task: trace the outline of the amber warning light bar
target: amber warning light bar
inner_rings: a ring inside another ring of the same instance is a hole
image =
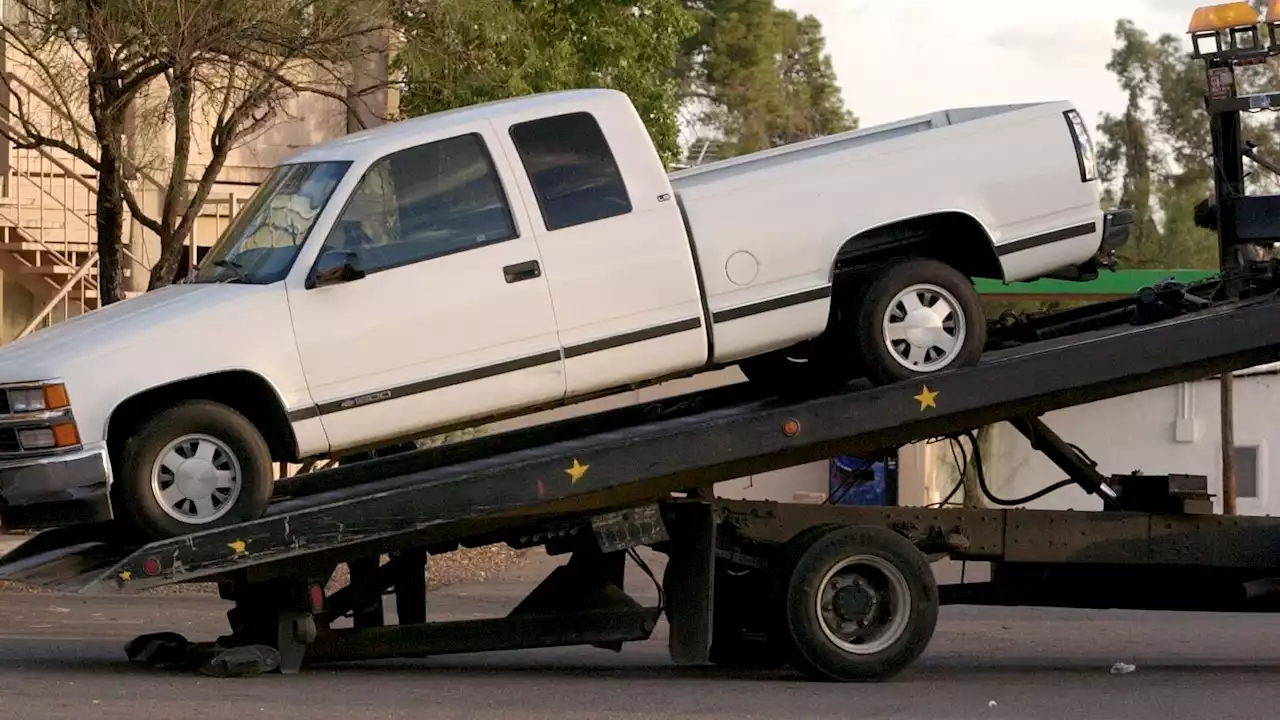
[[[1248,2],[1233,2],[1197,8],[1193,13],[1187,32],[1192,36],[1193,54],[1198,58],[1219,58],[1261,62],[1266,58],[1280,53],[1280,0],[1272,0],[1263,16]],[[1263,25],[1267,28],[1268,42],[1264,43],[1261,31]]]

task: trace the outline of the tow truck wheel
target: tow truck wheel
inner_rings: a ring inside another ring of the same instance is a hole
[[[986,344],[986,320],[979,296],[968,278],[950,266],[932,259],[914,258],[889,264],[874,274],[857,311],[852,318],[854,326],[844,333],[855,339],[870,379],[879,384],[908,380],[949,369],[976,364]]]
[[[115,484],[116,515],[130,528],[151,539],[166,538],[259,518],[269,503],[273,488],[271,453],[260,432],[243,415],[220,403],[193,399],[162,411],[147,420],[124,444]]]
[[[829,531],[809,543],[790,566],[782,607],[789,664],[798,671],[818,679],[835,681],[878,680],[890,678],[914,661],[924,651],[936,627],[939,604],[937,586],[927,559],[908,540],[889,530],[876,527],[845,527]]]

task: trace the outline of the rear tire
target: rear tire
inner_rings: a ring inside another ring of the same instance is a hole
[[[191,400],[162,411],[147,420],[124,442],[113,489],[116,516],[129,529],[152,541],[257,519],[266,511],[274,486],[270,451],[260,432],[243,415],[224,405],[206,400]]]
[[[848,355],[860,355],[869,378],[877,384],[887,384],[924,377],[942,371],[977,364],[986,345],[987,325],[980,299],[969,278],[948,265],[932,259],[914,258],[888,264],[874,274],[856,311],[850,314],[853,326],[838,333],[858,347],[845,349]]]
[[[914,545],[898,534],[882,527],[852,527],[833,529],[809,536],[794,546],[781,609],[784,638],[791,667],[816,679],[832,681],[888,680],[914,661],[924,651],[936,627],[939,606],[938,591],[929,563]]]

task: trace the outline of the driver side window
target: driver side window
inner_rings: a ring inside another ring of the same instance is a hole
[[[345,209],[327,236],[324,248],[354,251],[357,266],[368,274],[512,239],[518,236],[504,192],[482,137],[468,134],[399,151],[379,160],[365,173]]]

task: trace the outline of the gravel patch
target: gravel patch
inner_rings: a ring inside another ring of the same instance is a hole
[[[516,550],[504,544],[497,544],[474,548],[464,548],[446,554],[431,556],[428,565],[428,588],[433,589],[463,583],[482,583],[504,572],[518,568],[528,563],[530,550],[526,549]],[[190,583],[164,586],[139,593],[151,595],[218,594],[217,586],[213,583]],[[48,591],[16,582],[0,581],[0,593],[43,593]],[[348,570],[345,564],[337,568],[327,587],[327,592],[331,593],[350,583]],[[383,562],[387,562],[387,556],[382,557]]]

